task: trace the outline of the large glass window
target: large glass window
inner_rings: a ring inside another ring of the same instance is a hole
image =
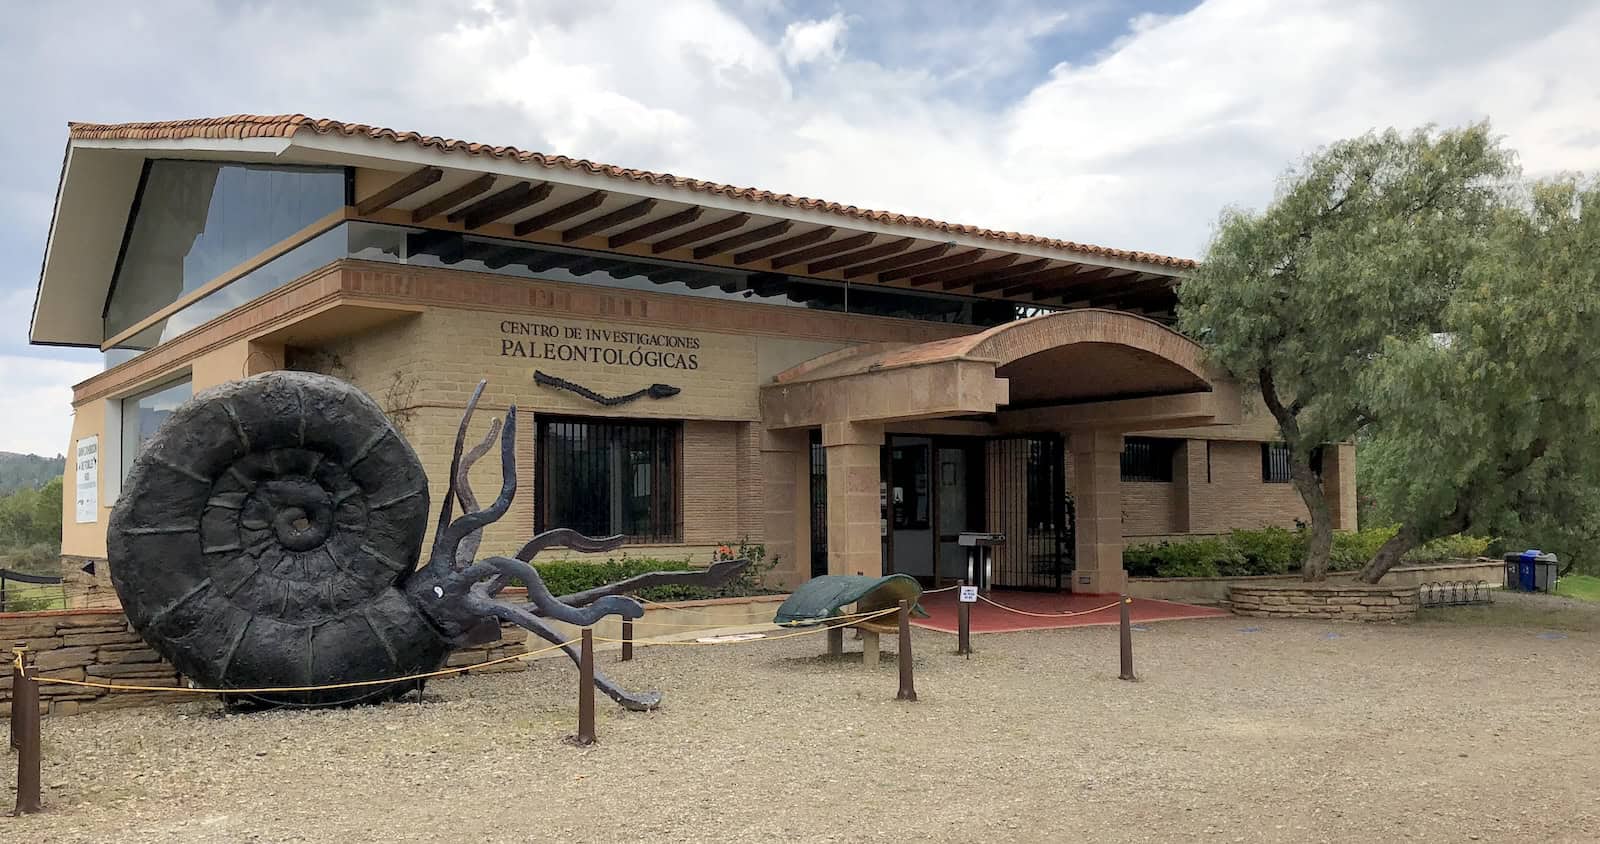
[[[631,543],[681,542],[681,511],[679,501],[679,454],[682,428],[679,422],[626,422],[582,419],[542,418],[538,422],[537,445],[538,482],[537,531],[568,527],[591,536],[625,535]]]
[[[344,169],[249,165],[202,161],[156,160],[148,164],[104,316],[104,337],[109,338],[345,205]]]
[[[121,433],[119,442],[120,476],[125,477],[142,446],[179,405],[188,400],[192,394],[192,383],[187,377],[126,398],[121,401]]]

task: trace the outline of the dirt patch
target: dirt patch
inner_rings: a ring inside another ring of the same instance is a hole
[[[46,815],[0,820],[0,839],[22,841],[634,840],[673,841],[1061,840],[1134,841],[1200,838],[1222,841],[1379,840],[1590,840],[1600,820],[1591,798],[1600,785],[1600,750],[1592,740],[1592,706],[1599,693],[1598,633],[1442,622],[1379,626],[1227,618],[1154,624],[1134,634],[1140,683],[1119,682],[1114,627],[983,635],[971,661],[953,656],[954,636],[916,631],[919,703],[897,703],[894,659],[866,672],[853,652],[842,662],[819,657],[822,637],[714,648],[649,647],[628,665],[603,652],[599,663],[629,686],[663,689],[667,702],[658,714],[625,713],[600,698],[599,746],[581,751],[560,742],[574,727],[574,673],[567,664],[544,660],[525,673],[450,680],[429,687],[429,701],[337,711],[224,715],[209,701],[46,720]]]

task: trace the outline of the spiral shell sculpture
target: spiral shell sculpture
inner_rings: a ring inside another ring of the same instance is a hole
[[[381,680],[437,670],[454,648],[497,637],[500,621],[521,625],[554,644],[564,640],[544,619],[587,625],[610,613],[637,619],[643,609],[624,594],[667,582],[719,586],[745,566],[744,560],[718,564],[703,572],[649,574],[575,595],[552,596],[528,561],[546,546],[610,551],[623,537],[594,539],[561,529],[535,537],[515,556],[473,560],[483,527],[505,514],[515,493],[515,406],[463,460],[465,433],[484,384],[472,395],[458,432],[450,479],[428,563],[419,568],[429,503],[427,478],[415,453],[368,396],[339,379],[310,373],[272,372],[203,391],[174,412],[140,450],[111,516],[107,539],[111,576],[131,625],[182,673],[204,687],[250,689],[315,686]],[[350,689],[242,694],[267,705],[328,706],[391,697],[416,687],[415,683],[378,684]],[[496,433],[501,434],[502,488],[497,500],[480,511],[466,479],[468,467],[491,447]],[[627,708],[650,709],[660,701],[657,693],[631,694],[597,674],[596,685]],[[529,603],[514,603],[498,597],[513,577],[527,584]],[[468,512],[453,520],[455,501]]]

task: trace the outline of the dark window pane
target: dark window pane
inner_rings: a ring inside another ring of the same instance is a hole
[[[119,446],[120,476],[125,477],[133,462],[143,445],[176,408],[192,396],[192,383],[187,377],[121,400],[121,434]]]
[[[162,160],[150,162],[105,314],[104,331],[108,338],[344,206],[345,177],[342,169],[281,167],[194,161]]]
[[[1268,483],[1286,483],[1291,482],[1290,451],[1286,443],[1261,443],[1262,461],[1262,481]]]
[[[591,536],[625,535],[633,543],[681,542],[677,479],[681,423],[635,422],[548,418],[538,421],[538,487],[543,494],[538,506],[538,531],[567,527]]]
[[[1127,482],[1170,482],[1173,478],[1173,459],[1181,440],[1138,437],[1126,437],[1121,458],[1121,480]]]

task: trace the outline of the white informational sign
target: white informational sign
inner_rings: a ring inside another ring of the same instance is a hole
[[[965,603],[975,603],[978,599],[978,586],[963,586],[959,587],[959,601]]]
[[[75,483],[76,523],[92,523],[97,520],[98,500],[98,436],[90,436],[78,440],[75,449],[76,478]]]

